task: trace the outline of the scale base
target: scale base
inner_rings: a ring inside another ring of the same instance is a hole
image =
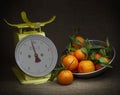
[[[13,66],[15,67],[12,67],[12,69],[17,78],[20,82],[22,84],[40,84],[49,82],[48,79],[50,78],[51,74],[49,74],[45,76],[41,77],[37,77],[36,79],[36,77],[32,77],[27,75],[20,70],[17,66]]]

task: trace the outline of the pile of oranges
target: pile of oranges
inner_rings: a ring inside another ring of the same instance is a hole
[[[58,73],[57,78],[58,82],[61,84],[68,84],[72,83],[73,79],[73,75],[74,71],[76,73],[87,73],[92,72],[96,70],[98,70],[105,66],[110,68],[113,67],[109,64],[110,60],[110,55],[109,57],[110,51],[110,44],[108,39],[106,39],[106,46],[94,45],[87,39],[85,39],[81,36],[77,35],[77,36],[74,35],[70,37],[70,42],[67,47],[64,54],[61,57],[61,64],[65,69],[62,70]]]
[[[108,55],[109,51],[108,51],[109,49],[109,42],[107,39],[106,41],[108,44],[105,45],[107,46],[102,47],[104,46],[100,46],[98,45],[94,46],[88,41],[90,40],[86,40],[81,36],[74,36],[70,37],[70,43],[66,50],[66,54],[64,54],[61,58],[61,63],[69,70],[73,72],[84,73],[86,73],[94,71],[100,69],[104,66],[109,67],[111,67],[109,63],[110,59]]]

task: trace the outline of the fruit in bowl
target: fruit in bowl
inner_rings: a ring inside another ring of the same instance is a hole
[[[86,78],[93,77],[100,74],[101,73],[107,69],[105,68],[112,68],[112,66],[111,64],[115,57],[116,53],[115,54],[115,49],[111,46],[109,41],[107,37],[106,41],[95,40],[91,40],[85,39],[81,36],[76,36],[74,35],[70,37],[70,41],[66,49],[65,48],[63,55],[62,53],[61,61],[61,65],[65,67],[67,69],[73,72],[74,75],[78,77]]]

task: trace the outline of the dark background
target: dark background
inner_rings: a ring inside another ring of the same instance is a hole
[[[89,94],[89,91],[94,94],[91,95],[99,95],[103,94],[110,95],[117,95],[120,89],[119,90],[120,71],[119,66],[120,68],[120,59],[119,52],[120,54],[119,45],[120,47],[119,38],[119,27],[120,23],[119,20],[120,12],[119,8],[120,3],[116,0],[1,0],[0,7],[0,58],[1,62],[0,63],[0,71],[1,75],[0,80],[0,94],[2,95],[8,93],[10,93],[20,95],[30,94],[32,95],[33,92],[25,92],[24,89],[21,89],[22,87],[26,87],[20,85],[13,74],[11,70],[11,66],[15,63],[14,56],[13,34],[14,31],[17,31],[17,29],[9,26],[2,20],[5,19],[11,23],[22,23],[22,20],[20,16],[20,12],[24,10],[25,11],[27,12],[28,16],[29,19],[34,22],[37,21],[45,21],[54,15],[58,16],[57,17],[53,23],[49,24],[42,28],[42,30],[46,32],[47,37],[49,37],[55,44],[57,48],[59,56],[60,56],[69,40],[68,39],[69,36],[75,33],[74,29],[79,27],[80,31],[77,33],[85,38],[101,40],[105,40],[107,36],[108,37],[109,37],[111,44],[115,47],[117,55],[113,63],[113,69],[106,74],[98,78],[103,78],[103,76],[107,76],[106,81],[108,78],[108,85],[106,84],[104,91],[99,90],[95,92],[91,90],[88,90],[88,85],[85,90],[86,90],[86,95]],[[44,92],[41,92],[37,91],[37,93],[33,95],[40,94],[47,91],[44,90],[40,90]],[[70,94],[71,93],[69,89],[68,87],[65,94]],[[53,85],[51,86],[56,85],[55,87],[60,86],[55,84],[50,84]],[[19,89],[13,89],[18,86],[20,88]],[[76,94],[80,93],[83,95],[84,91],[83,92],[79,92]],[[54,89],[52,89],[53,92],[58,91]],[[89,82],[93,81],[94,80],[90,79]],[[33,88],[37,88],[34,85]],[[59,64],[59,60],[58,58],[58,62]],[[37,86],[38,90],[39,86]],[[109,86],[114,85],[111,87]],[[49,84],[48,87],[49,89]],[[68,93],[67,92],[68,89]]]

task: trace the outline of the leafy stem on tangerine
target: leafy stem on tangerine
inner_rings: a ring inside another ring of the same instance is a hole
[[[62,63],[61,65],[63,66],[59,67],[54,68],[54,69],[51,73],[51,78],[50,76],[49,81],[54,81],[55,77],[56,78],[60,71],[65,70],[67,70],[71,65],[74,61],[74,59],[68,67],[65,67]]]

